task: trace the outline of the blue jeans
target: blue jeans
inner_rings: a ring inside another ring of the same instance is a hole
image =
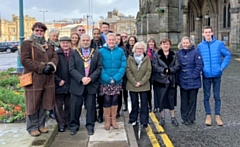
[[[211,114],[211,110],[209,101],[211,93],[210,94],[211,90],[211,85],[213,85],[213,92],[215,103],[215,115],[220,115],[221,102],[220,95],[220,91],[221,77],[211,78],[207,78],[203,77],[203,82],[204,98],[204,104],[206,115],[210,115]]]

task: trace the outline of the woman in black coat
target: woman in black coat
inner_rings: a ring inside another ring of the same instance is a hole
[[[165,113],[164,109],[169,109],[171,113],[171,119],[172,123],[176,126],[178,126],[178,122],[176,118],[175,119],[174,108],[174,99],[176,88],[176,74],[179,68],[179,64],[178,57],[174,52],[170,50],[171,41],[168,39],[162,39],[160,42],[161,50],[154,54],[154,57],[152,62],[153,70],[153,86],[155,93],[154,97],[155,101],[153,102],[157,102],[157,104],[161,113],[161,117],[160,124],[163,126],[165,123]]]

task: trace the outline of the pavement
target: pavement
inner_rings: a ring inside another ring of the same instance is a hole
[[[81,125],[79,130],[76,135],[70,135],[70,131],[66,130],[65,132],[61,133],[57,131],[57,122],[53,119],[49,119],[46,123],[46,125],[49,129],[49,133],[45,134],[42,134],[38,137],[31,137],[26,130],[26,124],[24,123],[0,124],[0,147],[10,147],[8,146],[17,147],[110,147],[114,146],[119,147],[138,147],[133,128],[128,122],[128,112],[122,112],[120,117],[116,120],[119,127],[117,130],[112,128],[108,131],[104,129],[104,122],[100,123],[96,122],[95,125],[95,132],[93,136],[89,136],[85,127],[85,112],[84,112],[80,119],[80,123]]]

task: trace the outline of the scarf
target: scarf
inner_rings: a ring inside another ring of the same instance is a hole
[[[59,41],[55,42],[50,39],[48,39],[48,41],[52,46],[53,44],[54,48],[59,48],[60,46],[60,42]]]
[[[150,59],[151,60],[152,60],[154,52],[154,49],[152,49],[148,48],[147,50],[147,54]]]
[[[44,37],[39,37],[34,34],[32,34],[30,38],[32,39],[41,45],[45,45],[46,43],[45,37],[43,36]]]
[[[142,62],[142,60],[144,56],[143,54],[139,56],[136,55],[136,53],[134,53],[133,56],[135,60],[135,61],[137,64],[137,70],[139,70],[141,66]]]

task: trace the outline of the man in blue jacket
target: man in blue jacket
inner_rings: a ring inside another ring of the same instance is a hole
[[[204,104],[206,115],[206,119],[205,124],[210,127],[212,123],[211,118],[211,110],[209,101],[210,97],[211,84],[212,86],[213,84],[213,92],[215,103],[215,120],[218,125],[222,127],[223,123],[220,116],[220,110],[221,106],[220,91],[221,77],[223,70],[227,67],[230,62],[231,58],[231,54],[227,48],[225,47],[224,43],[216,39],[213,35],[212,27],[206,25],[203,29],[202,35],[204,38],[202,42],[198,45],[198,49],[202,57],[204,65],[203,70],[203,78],[204,100]]]

